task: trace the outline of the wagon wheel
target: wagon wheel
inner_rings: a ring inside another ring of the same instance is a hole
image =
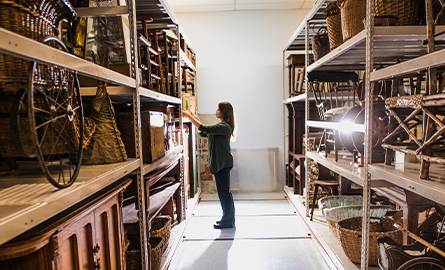
[[[381,146],[382,140],[386,137],[388,132],[389,118],[390,115],[388,110],[386,110],[384,103],[373,103],[372,124],[372,146],[371,144],[373,158],[376,158],[377,155],[382,155],[385,153],[385,149]],[[352,140],[356,149],[359,153],[364,154],[364,133],[360,132],[352,132]],[[364,124],[365,110],[363,109],[357,116],[354,121],[354,123],[359,124]]]
[[[73,184],[77,177],[80,169],[83,147],[83,110],[77,77],[76,73],[54,65],[48,64],[38,63],[34,61],[30,63],[28,83],[28,114],[31,131],[31,135],[35,148],[35,153],[39,161],[41,169],[45,174],[49,182],[58,188],[66,188]],[[64,45],[58,38],[49,36],[44,39],[42,43],[53,45],[61,48],[65,51],[67,51]]]
[[[341,132],[340,130],[340,139],[343,145],[348,151],[352,153],[355,149],[354,145],[353,144],[351,136],[351,132]],[[356,105],[347,112],[343,117],[341,121],[343,123],[349,123],[347,122],[353,123],[357,115],[362,109],[360,105]]]
[[[399,270],[421,270],[425,269],[432,270],[445,269],[445,265],[443,262],[436,258],[430,257],[418,257],[420,258],[415,258],[408,261],[401,265],[398,269]]]

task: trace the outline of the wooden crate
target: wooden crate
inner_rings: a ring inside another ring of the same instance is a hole
[[[141,137],[142,145],[143,163],[149,163],[153,162],[166,155],[165,154],[164,119],[164,115],[162,112],[148,111],[141,111],[141,131],[142,135]],[[135,149],[135,143],[133,113],[131,112],[120,112],[116,114],[116,121],[118,128],[121,133],[121,137],[124,143],[128,157],[132,158],[136,158]]]

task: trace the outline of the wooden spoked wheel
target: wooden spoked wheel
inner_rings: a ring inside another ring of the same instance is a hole
[[[351,132],[344,132],[340,131],[339,134],[340,139],[344,147],[351,153],[353,153],[355,149],[351,136]],[[360,105],[356,105],[356,106],[350,109],[343,117],[341,121],[343,123],[353,123],[355,119],[358,114],[362,109]]]
[[[386,137],[388,133],[388,129],[390,113],[385,107],[385,103],[374,103],[373,108],[371,120],[372,130],[372,146],[371,144],[373,158],[377,158],[378,155],[385,155],[385,149],[381,146],[382,140]],[[364,132],[352,132],[352,140],[356,149],[359,153],[364,154]],[[365,112],[364,108],[355,118],[354,123],[357,124],[364,124]]]
[[[436,270],[445,269],[445,264],[440,260],[436,258],[430,257],[418,257],[420,258],[415,258],[406,262],[399,267],[398,270]]]
[[[76,179],[80,170],[83,146],[83,110],[78,81],[76,73],[54,65],[41,63],[35,61],[30,63],[28,83],[28,114],[32,136],[35,148],[35,153],[39,161],[41,168],[49,182],[58,188],[65,188],[71,186]],[[43,43],[60,48],[67,52],[67,50],[64,45],[58,38],[50,36],[44,39]]]

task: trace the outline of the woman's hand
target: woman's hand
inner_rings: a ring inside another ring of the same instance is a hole
[[[191,113],[190,113],[186,110],[182,110],[182,112],[183,116],[189,119],[192,117]]]
[[[182,113],[183,113],[183,117],[185,117],[189,119],[193,125],[197,128],[199,128],[201,124],[199,117],[197,116],[193,113],[191,113],[185,110],[183,110]]]

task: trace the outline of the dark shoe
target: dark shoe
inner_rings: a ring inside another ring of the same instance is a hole
[[[235,225],[232,223],[224,224],[226,223],[217,223],[213,225],[214,229],[218,229],[231,228]]]
[[[220,224],[221,221],[219,220],[215,222],[217,223],[215,224]],[[235,222],[233,222],[233,225],[235,225]]]

